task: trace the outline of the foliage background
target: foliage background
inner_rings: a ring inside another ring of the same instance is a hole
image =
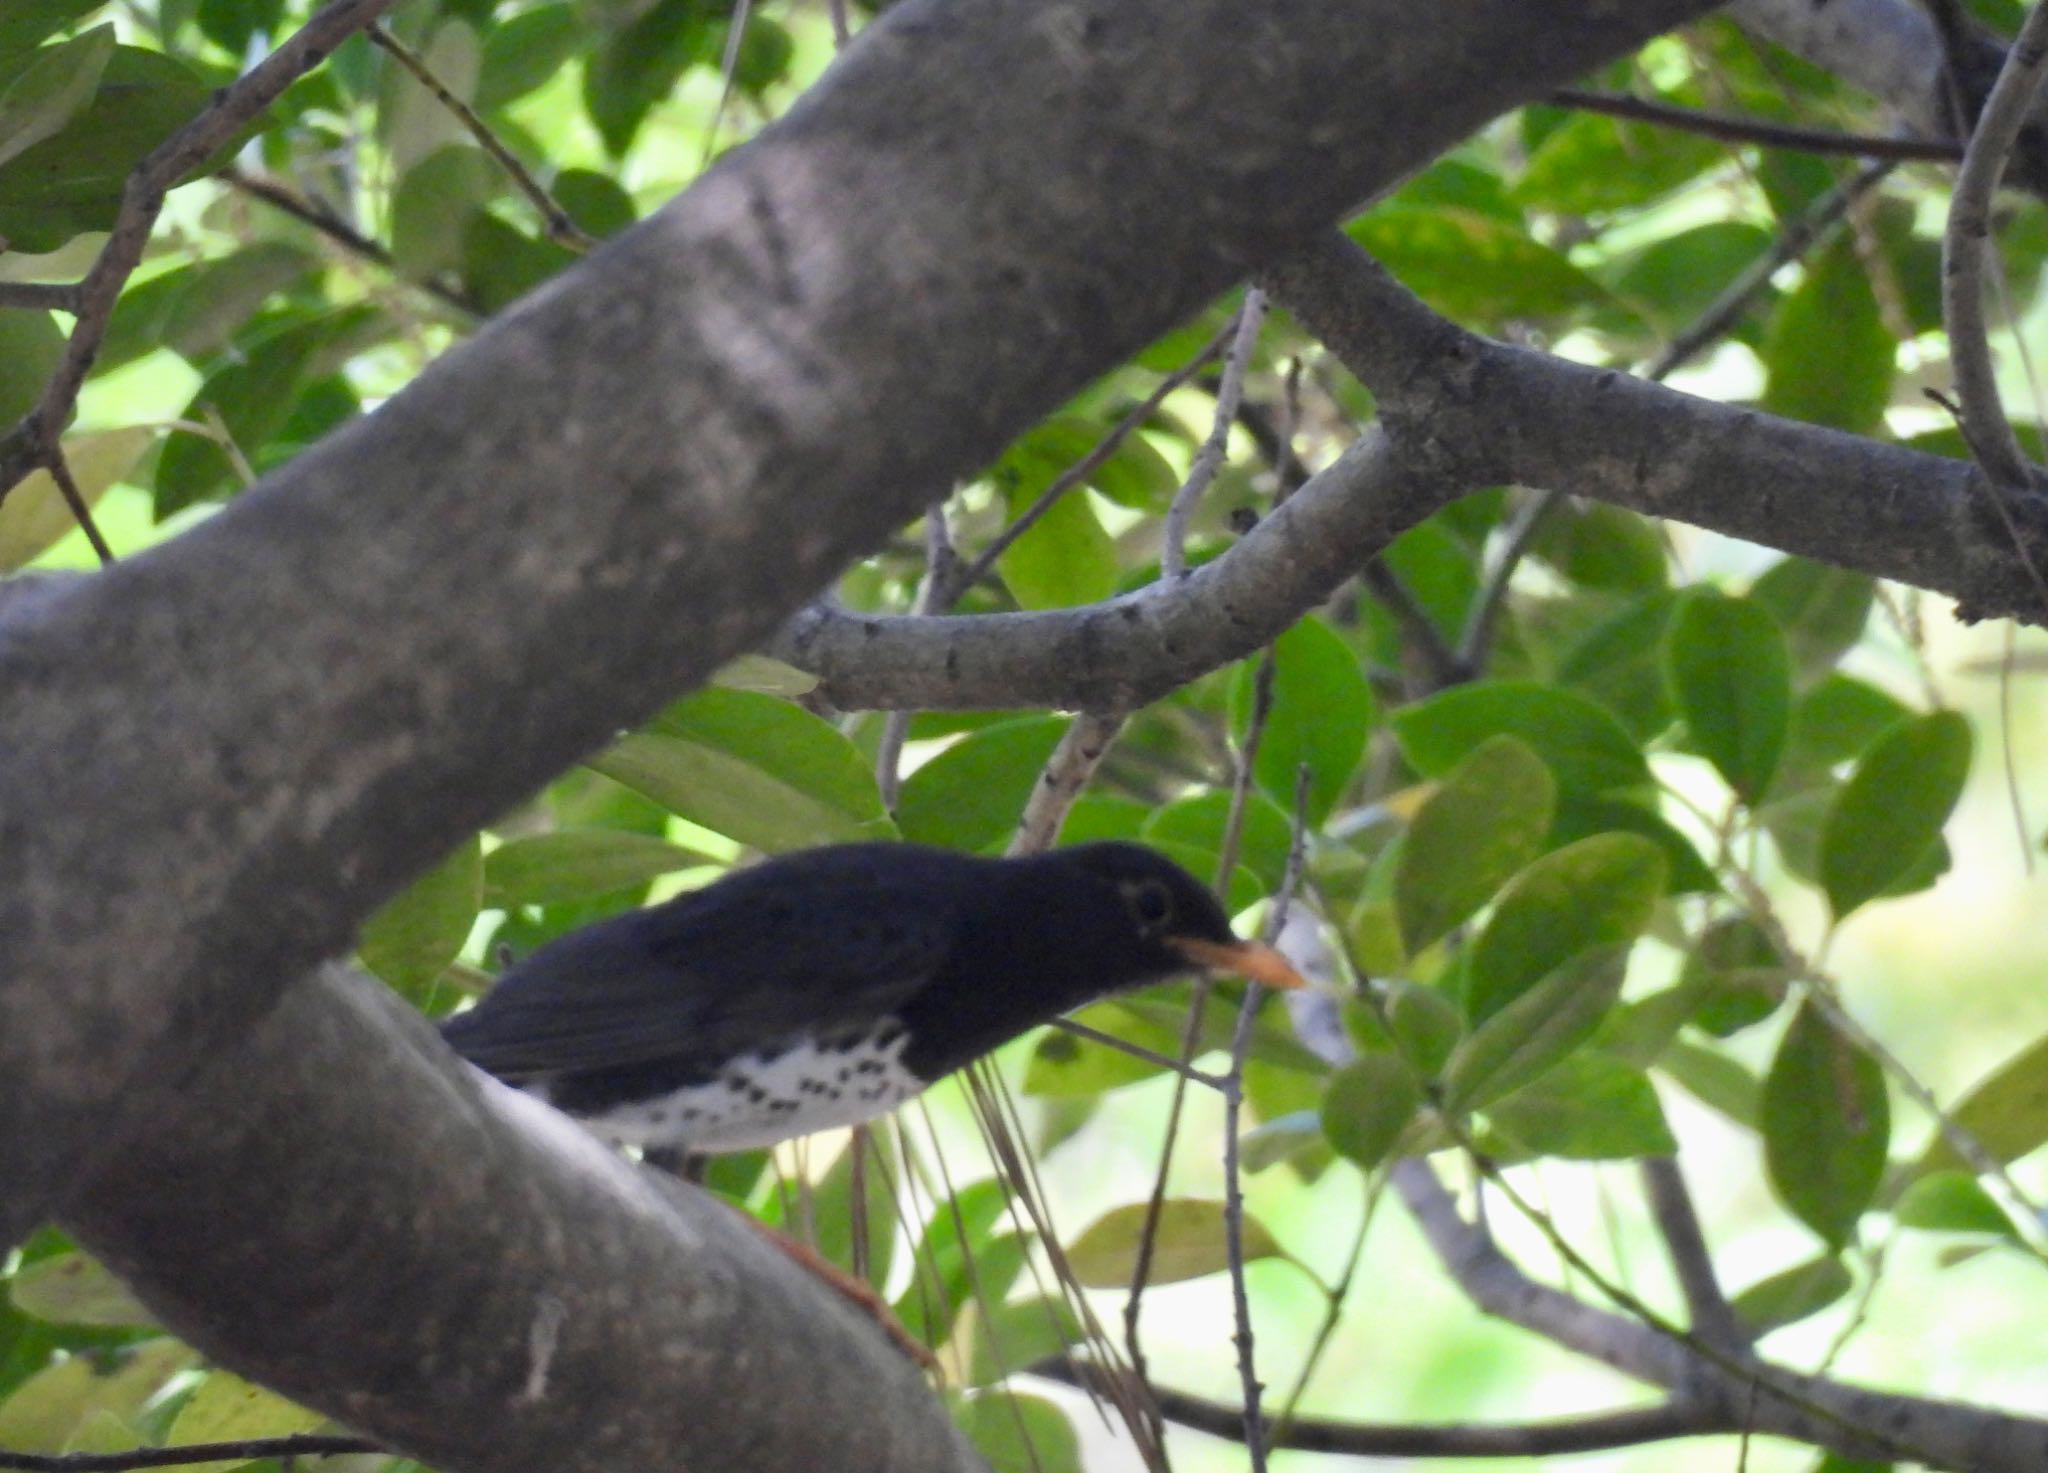
[[[1851,1015],[1950,1105],[2042,1037],[2038,789],[2026,771],[2043,723],[2031,641],[1952,623],[1938,602],[1709,537],[1594,504],[1553,507],[1536,530],[1474,675],[1546,686],[1607,708],[1626,748],[1646,747],[1665,797],[1620,813],[1524,684],[1502,688],[1517,714],[1491,722],[1430,704],[1429,643],[1458,645],[1532,493],[1471,496],[1403,538],[1372,573],[1283,640],[1231,897],[1247,906],[1281,886],[1297,766],[1306,765],[1314,892],[1360,958],[1457,997],[1461,948],[1402,948],[1398,877],[1438,894],[1476,864],[1470,832],[1426,868],[1391,847],[1469,746],[1502,725],[1523,732],[1578,812],[1549,842],[1630,826],[1709,869],[1640,918],[1627,998],[1640,1005],[1674,983],[1706,926],[1770,899],[1801,955],[1821,955]],[[402,7],[391,30],[546,190],[536,204],[451,112],[362,36],[290,90],[215,177],[175,192],[80,402],[67,453],[106,540],[124,557],[205,517],[249,481],[405,384],[451,342],[670,195],[793,101],[832,59],[834,16],[817,6],[456,1]],[[881,713],[808,712],[802,672],[752,663],[564,779],[444,864],[371,926],[363,963],[432,1012],[456,1006],[498,954],[711,874],[745,852],[890,833],[969,848],[1000,849],[1065,724],[1035,712],[918,715],[898,732]],[[1856,165],[1537,105],[1502,120],[1351,222],[1348,232],[1433,307],[1467,326],[1589,362],[1640,368],[1855,173]],[[1849,1240],[1832,1293],[1810,1292],[1767,1345],[1774,1358],[1866,1380],[2040,1413],[2041,1234],[1960,1178],[1914,1222],[1897,1196],[1932,1127],[1891,1085],[1890,1181],[1845,1185],[1812,1144],[1869,1113],[1827,1069],[1779,1129],[1702,1105],[1653,1040],[1640,1052],[1731,1288],[1828,1256],[1810,1223]],[[123,167],[302,15],[283,0],[141,0],[123,7],[31,0],[0,26],[0,283],[74,277],[112,219]],[[1961,440],[1920,390],[1947,383],[1937,279],[1946,170],[1898,169],[1799,260],[1774,273],[1671,382],[1696,392],[1951,453]],[[0,1330],[0,1446],[74,1450],[301,1430],[319,1419],[188,1363],[50,1233],[17,1257]],[[1627,1383],[1477,1318],[1387,1203],[1302,1411],[1356,1420],[1513,1420],[1611,1404]],[[1218,387],[1213,358],[958,601],[965,611],[1083,605],[1156,577],[1161,517],[1210,434]],[[1253,665],[1210,675],[1132,720],[1063,835],[1140,833],[1213,872],[1254,700]],[[1158,1072],[1048,1037],[1010,1051],[1056,1219],[1069,1242],[1151,1180],[1171,1086]],[[1258,338],[1225,461],[1196,518],[1190,556],[1213,555],[1290,480],[1272,438],[1318,469],[1349,441],[1372,399],[1284,315]],[[1883,131],[1878,110],[1827,74],[1713,20],[1591,80],[1607,90],[1866,134]],[[1626,1161],[1658,1146],[1663,1123],[1621,1131],[1592,1094],[1586,1116],[1546,1138],[1518,1176],[1570,1242],[1656,1304],[1676,1302]],[[1280,1247],[1335,1280],[1378,1171],[1334,1161],[1314,1119],[1320,1069],[1250,1073],[1251,1111],[1290,1155],[1248,1180],[1251,1213]],[[1084,392],[949,504],[950,541],[970,559],[1160,383],[1229,330],[1241,293]],[[1213,1273],[1148,1295],[1147,1341],[1160,1383],[1232,1402],[1228,1284]],[[1976,752],[1942,859],[1921,856],[1949,809],[1939,761],[1909,760],[1880,787],[1858,791],[1849,775],[1893,722],[1946,706],[1972,717]],[[1324,1307],[1307,1276],[1277,1257],[1248,1267],[1263,1373],[1283,1398]],[[1725,1040],[1690,1024],[1681,1041],[1762,1078],[1784,1051],[1794,964],[1766,956],[1755,972],[1709,987],[1766,998]],[[41,472],[0,509],[0,565],[89,567],[94,553]],[[0,312],[0,422],[32,407],[64,341],[55,313]],[[910,532],[839,585],[853,609],[910,610],[931,565]],[[2014,344],[2030,340],[2048,232],[2029,204],[2000,222]],[[1837,855],[1890,854],[1870,897],[1833,938],[1814,825],[1830,811]],[[1193,1092],[1174,1196],[1221,1200],[1216,1103]],[[1719,1440],[1581,1458],[1574,1467],[1734,1467],[1735,1443]],[[2018,1159],[2048,1136],[2047,1086],[1979,1123]],[[963,1102],[948,1088],[932,1106],[955,1180],[983,1171]],[[848,1191],[823,1148],[783,1167],[820,1179],[814,1218],[829,1243]],[[1105,1467],[1125,1457],[1085,1411],[1040,1434],[1042,1467],[1078,1436]],[[1769,652],[1785,640],[1793,757],[1776,757]],[[1550,1270],[1553,1247],[1496,1201],[1494,1222],[1525,1262]],[[766,1162],[738,1161],[712,1182],[773,1212]],[[1109,1009],[1094,1021],[1156,1047],[1173,1037],[1161,1014]],[[1239,1467],[1243,1449],[1187,1438],[1177,1467]],[[1572,894],[1631,905],[1644,867]],[[1814,1453],[1764,1443],[1746,1466],[1808,1468]],[[1742,624],[1684,644],[1678,609]],[[1213,1268],[1213,1220],[1202,1216],[1187,1249]],[[1475,906],[1547,844],[1534,844],[1478,889]],[[1489,824],[1527,788],[1480,791]],[[1979,18],[2009,35],[2023,13],[1984,3]],[[1593,944],[1575,905],[1561,956]],[[2035,1200],[2048,1184],[2021,1158],[2013,1182]],[[888,753],[900,741],[901,795],[886,805]],[[2015,368],[2008,402],[2038,404],[2037,388]],[[1773,1192],[1756,1125],[1782,1156]]]

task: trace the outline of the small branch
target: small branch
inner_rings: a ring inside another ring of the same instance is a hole
[[[1983,309],[1992,198],[2048,68],[2048,6],[2031,9],[1978,119],[1956,179],[1943,244],[1943,309],[1964,436],[1974,457],[1997,488],[2032,487],[2034,477],[1999,400]]]
[[[232,167],[218,176],[221,182],[288,215],[315,230],[346,251],[380,267],[450,307],[473,318],[484,315],[479,303],[439,282],[399,276],[395,259],[382,244],[367,236],[318,201],[301,196],[277,182]]]
[[[1569,88],[1553,90],[1548,100],[1556,105],[1678,129],[1732,142],[1748,142],[1809,153],[1844,155],[1881,160],[1950,162],[1963,158],[1963,145],[1954,141],[1856,135],[1777,124],[1761,119],[1676,106],[1629,95]]]
[[[1221,468],[1227,453],[1229,431],[1242,398],[1244,380],[1267,312],[1267,298],[1256,286],[1248,288],[1236,322],[1232,344],[1224,363],[1210,435],[1198,451],[1186,482],[1177,490],[1164,520],[1160,560],[1162,581],[1174,582],[1186,576],[1186,535],[1195,510]]]
[[[1306,1416],[1272,1428],[1267,1436],[1270,1448],[1365,1457],[1447,1458],[1542,1456],[1628,1447],[1692,1436],[1741,1431],[1739,1422],[1722,1419],[1709,1410],[1674,1400],[1650,1407],[1516,1424],[1452,1424],[1437,1426],[1395,1423],[1365,1423]],[[1244,1441],[1244,1420],[1241,1410],[1178,1390],[1153,1389],[1161,1414],[1176,1424],[1234,1442]],[[1068,1384],[1083,1385],[1090,1371],[1065,1361],[1047,1361],[1031,1367],[1031,1374]]]
[[[79,312],[84,295],[82,283],[0,282],[0,309],[41,310],[63,312],[74,316]]]
[[[540,215],[548,238],[577,253],[587,252],[599,242],[582,230],[476,112],[441,81],[420,56],[395,37],[383,24],[374,22],[367,30],[368,38],[391,57],[446,110],[457,119],[485,153],[494,160]]]
[[[75,326],[60,363],[46,383],[37,404],[10,435],[0,439],[0,499],[34,467],[50,464],[61,428],[70,420],[79,390],[96,359],[121,290],[141,260],[166,195],[350,35],[372,23],[397,0],[333,0],[240,80],[219,92],[199,115],[150,152],[129,176],[114,225],[102,250],[79,287]]]
[[[971,587],[989,575],[1002,555],[1064,496],[1083,483],[1117,451],[1127,438],[1151,419],[1167,396],[1194,378],[1219,353],[1235,331],[1235,323],[1226,324],[1191,360],[1162,379],[1148,396],[1121,419],[1095,447],[1059,475],[1022,514],[1001,530],[961,573],[956,584],[961,591]]]
[[[1062,737],[1033,788],[1008,852],[1013,855],[1035,854],[1050,848],[1068,811],[1089,782],[1125,723],[1122,713],[1082,713]]]
[[[1067,1016],[1059,1016],[1050,1020],[1048,1026],[1115,1050],[1220,1092],[1226,1087],[1224,1077],[1212,1074],[1157,1051],[1107,1033]]]
[[[936,498],[927,505],[924,521],[925,543],[925,569],[913,602],[912,615],[925,616],[948,610],[963,584],[957,577],[958,561],[946,515],[946,498]],[[884,806],[893,814],[899,796],[901,755],[914,711],[907,707],[890,711],[885,719],[876,760],[876,778]]]
[[[1647,1196],[1690,1312],[1690,1330],[1703,1341],[1726,1351],[1745,1351],[1751,1339],[1734,1313],[1718,1281],[1692,1199],[1675,1158],[1651,1156],[1640,1163]]]
[[[71,472],[60,443],[53,447],[47,469],[71,513],[103,566],[115,562],[115,555],[97,525],[89,505]]]

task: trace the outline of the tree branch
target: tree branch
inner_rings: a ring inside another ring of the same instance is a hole
[[[74,1195],[64,1224],[125,1279],[163,1322],[203,1351],[389,1445],[445,1468],[564,1473],[638,1467],[972,1469],[980,1466],[905,1358],[837,1294],[811,1278],[727,1205],[621,1157],[561,1116],[459,1064],[403,1001],[363,975],[329,967],[288,988],[275,1009],[164,1104],[150,1137],[112,1153]],[[802,1386],[804,1416],[790,1416],[783,1388]]]
[[[907,521],[930,490],[983,466],[1018,431],[1243,275],[1505,109],[1710,8],[1710,1],[1452,0],[1424,16],[1398,0],[1301,0],[1250,9],[1232,0],[906,0],[867,29],[796,108],[660,210],[506,313],[371,415],[349,424],[176,541],[48,598],[0,644],[0,833],[12,879],[0,898],[0,1243],[14,1240],[97,1155],[145,1135],[190,1069],[269,1006],[284,979],[347,947],[354,925],[453,842],[768,634],[845,563]],[[257,71],[298,75],[319,50],[309,26]],[[345,0],[321,14],[366,24],[382,0]],[[151,157],[179,177],[191,164],[183,141]]]

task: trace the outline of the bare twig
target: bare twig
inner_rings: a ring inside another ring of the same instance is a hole
[[[74,316],[79,310],[84,296],[81,283],[0,282],[0,309],[60,311]]]
[[[35,408],[0,443],[0,499],[34,467],[49,464],[62,426],[70,419],[78,393],[97,356],[123,286],[141,260],[166,193],[223,146],[301,76],[328,56],[344,39],[372,23],[397,0],[333,0],[238,82],[214,94],[211,103],[195,118],[150,152],[129,176],[113,230],[79,288],[77,320],[61,361],[46,383]]]
[[[1744,1350],[1751,1341],[1730,1305],[1718,1281],[1690,1193],[1675,1158],[1653,1157],[1642,1160],[1641,1171],[1647,1195],[1689,1309],[1692,1332],[1704,1341],[1727,1350]]]
[[[469,104],[452,92],[433,72],[424,59],[399,40],[381,22],[370,26],[367,33],[371,41],[393,58],[435,101],[457,119],[480,147],[497,164],[540,215],[547,237],[568,249],[582,254],[597,244],[550,195]]]
[[[360,232],[322,203],[297,193],[278,182],[231,168],[219,175],[221,182],[288,215],[315,230],[350,253],[397,274],[397,265],[388,248]],[[432,280],[401,278],[442,303],[473,318],[484,314],[480,304],[443,283]]]
[[[1186,481],[1176,492],[1163,523],[1161,553],[1161,578],[1170,581],[1184,576],[1187,570],[1185,545],[1188,527],[1197,506],[1220,470],[1226,455],[1230,427],[1236,418],[1246,373],[1254,352],[1267,309],[1266,295],[1258,287],[1249,287],[1237,318],[1232,345],[1224,363],[1211,432],[1196,456]]]
[[[1762,119],[1676,106],[1624,94],[1568,88],[1553,90],[1548,100],[1557,105],[1683,130],[1731,142],[1749,142],[1808,153],[1837,154],[1894,161],[1954,161],[1963,157],[1962,145],[1955,141],[1857,135],[1778,124]]]
[[[1976,123],[1956,180],[1943,241],[1943,308],[1964,435],[1973,455],[1997,488],[2025,488],[2034,484],[2034,476],[2000,404],[1983,311],[1984,287],[1992,198],[2048,68],[2048,8],[2032,8]]]
[[[0,1469],[18,1470],[22,1473],[126,1473],[130,1470],[201,1463],[385,1453],[389,1450],[368,1439],[340,1434],[298,1434],[290,1436],[189,1444],[103,1453],[40,1454],[13,1450],[0,1450]]]
[[[115,555],[98,528],[90,507],[72,474],[60,443],[53,447],[47,469],[76,521],[102,564],[110,564],[115,561]]]
[[[1009,849],[1012,855],[1034,854],[1050,848],[1066,815],[1099,766],[1126,721],[1122,713],[1083,713],[1074,721],[1055,748],[1030,795]]]
[[[947,518],[945,497],[929,502],[924,520],[926,564],[912,608],[913,615],[928,615],[949,609],[962,584],[957,577],[957,559]],[[877,780],[884,806],[893,812],[900,792],[900,760],[914,711],[907,709],[891,710],[886,717],[876,760]]]

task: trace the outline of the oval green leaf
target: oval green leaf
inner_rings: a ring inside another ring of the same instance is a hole
[[[1391,718],[1394,733],[1410,763],[1425,776],[1443,776],[1488,737],[1505,733],[1519,738],[1545,760],[1563,792],[1592,794],[1645,785],[1650,781],[1648,767],[1635,742],[1612,714],[1586,696],[1533,682],[1493,681],[1461,686],[1405,708]]]
[[[1823,1256],[1774,1274],[1733,1296],[1731,1304],[1739,1321],[1754,1334],[1758,1336],[1806,1318],[1844,1297],[1854,1285],[1851,1274],[1835,1256]]]
[[[1013,831],[1049,757],[1070,724],[1064,717],[1029,717],[995,724],[969,734],[921,766],[902,783],[896,815],[905,837],[918,842],[971,851],[986,850],[1004,843]]]
[[[1298,770],[1308,767],[1307,820],[1320,824],[1336,804],[1362,757],[1377,707],[1358,656],[1340,635],[1316,618],[1304,618],[1274,642],[1275,673],[1270,714],[1254,760],[1254,780],[1284,811],[1293,812]],[[1233,729],[1242,741],[1248,731],[1257,661],[1247,661],[1232,684],[1230,711]]]
[[[1819,864],[1822,883],[1838,920],[1915,872],[1941,838],[1942,830],[1962,791],[1970,763],[1972,736],[1967,720],[1955,711],[1938,711],[1906,721],[1878,740],[1863,756],[1829,808],[1821,830]]]
[[[1760,1121],[1769,1176],[1781,1201],[1837,1252],[1851,1241],[1857,1221],[1874,1198],[1883,1173],[1890,1136],[1889,1106],[1882,1070],[1873,1058],[1839,1035],[1811,1001],[1801,1007],[1780,1044],[1763,1087]]]
[[[596,757],[588,764],[686,819],[763,851],[780,852],[832,842],[894,837],[872,771],[856,747],[830,723],[791,703],[753,692],[712,688],[695,693]]]
[[[1947,1114],[1952,1123],[1971,1137],[1993,1159],[2003,1164],[2016,1160],[2048,1142],[2048,1035],[2044,1035],[1977,1083]],[[1966,1165],[1943,1133],[1938,1132],[1915,1168],[1919,1173],[1960,1169]]]
[[[1182,1282],[1227,1270],[1224,1204],[1213,1200],[1178,1198],[1163,1202],[1150,1263],[1149,1284]],[[1148,1212],[1144,1202],[1116,1207],[1094,1221],[1065,1251],[1078,1282],[1089,1289],[1129,1289]],[[1278,1243],[1256,1219],[1247,1215],[1243,1224],[1244,1260],[1282,1256]]]
[[[1488,1108],[1488,1121],[1495,1130],[1532,1155],[1574,1160],[1619,1160],[1671,1154],[1678,1149],[1646,1073],[1598,1050],[1583,1050],[1566,1057],[1529,1084]]]
[[[1423,1101],[1420,1087],[1408,1065],[1389,1053],[1367,1053],[1340,1068],[1330,1079],[1319,1110],[1323,1132],[1336,1152],[1368,1170],[1380,1164],[1392,1149]]]
[[[460,954],[482,906],[483,872],[480,839],[474,835],[372,916],[363,928],[357,951],[361,964],[404,996],[421,1002],[427,989]]]
[[[1673,697],[1696,745],[1745,804],[1754,804],[1768,789],[1785,746],[1791,716],[1791,670],[1784,639],[1771,615],[1759,605],[1702,589],[1683,598],[1670,624],[1665,650],[1666,670]]]
[[[484,903],[501,908],[583,901],[642,885],[661,875],[712,862],[708,856],[651,835],[613,829],[580,829],[530,835],[504,842],[484,859]]]
[[[1462,1040],[1452,1051],[1443,1071],[1445,1106],[1455,1112],[1480,1109],[1522,1087],[1571,1054],[1597,1031],[1618,999],[1625,972],[1626,948],[1612,947],[1574,958],[1555,970]]]
[[[1539,855],[1555,814],[1556,783],[1542,760],[1524,741],[1502,734],[1483,741],[1448,776],[1415,817],[1401,850],[1394,879],[1394,897],[1403,942],[1411,955],[1472,915],[1510,878]]]
[[[1634,834],[1608,833],[1581,840],[1529,864],[1509,886],[1468,955],[1463,998],[1467,1016],[1476,1026],[1493,1017],[1573,957],[1602,948],[1627,945],[1648,926],[1665,886],[1664,853],[1652,842]]]

